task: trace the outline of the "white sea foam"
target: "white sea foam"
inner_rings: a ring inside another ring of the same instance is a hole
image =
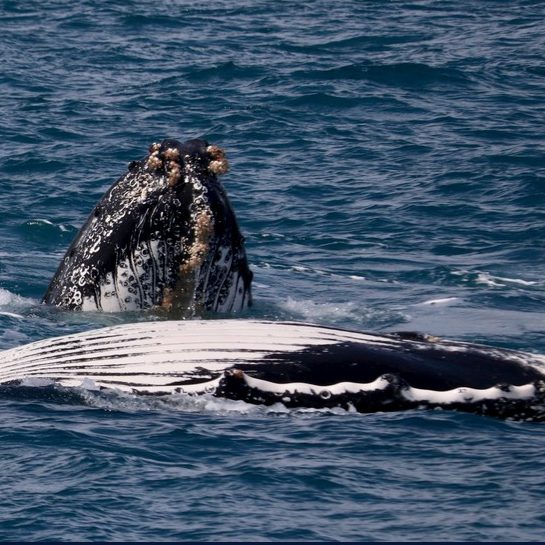
[[[117,411],[134,412],[159,410],[187,412],[192,413],[208,413],[219,415],[237,414],[242,415],[255,415],[271,413],[278,414],[287,414],[291,412],[285,405],[279,403],[269,407],[251,404],[240,400],[231,400],[223,398],[217,398],[210,394],[197,395],[183,394],[175,394],[163,396],[141,396],[116,390],[104,390],[100,391],[81,388],[76,388],[83,401],[89,406],[106,410]]]
[[[10,312],[2,311],[0,311],[0,315],[20,319],[24,319],[24,317],[22,315]]]
[[[476,281],[477,283],[487,285],[491,287],[504,287],[505,285],[512,284],[523,286],[533,286],[539,283],[535,281],[529,281],[521,279],[514,278],[504,277],[493,275],[487,272],[478,272]]]
[[[457,297],[447,297],[443,298],[433,299],[427,300],[417,304],[418,306],[429,305],[445,305],[455,302],[453,301],[457,301],[460,299]]]
[[[27,225],[39,225],[41,224],[54,225],[53,222],[47,219],[43,218],[34,218],[36,219],[32,219],[27,222]]]
[[[84,403],[91,407],[112,411],[136,412],[149,411],[170,411],[219,415],[267,416],[272,415],[276,417],[295,416],[305,418],[311,418],[317,415],[324,414],[345,415],[349,413],[357,413],[354,407],[350,406],[346,409],[340,407],[328,408],[309,408],[305,407],[289,408],[281,402],[275,403],[269,406],[252,404],[239,400],[232,400],[215,397],[210,394],[198,395],[178,394],[163,396],[142,396],[114,390],[104,391],[96,391],[76,388]]]
[[[289,297],[281,306],[285,310],[305,320],[315,322],[326,321],[335,321],[347,319],[359,321],[362,316],[362,309],[353,302],[349,302],[335,303],[331,302],[323,303],[318,303],[311,299],[299,300]]]
[[[526,286],[532,286],[538,284],[538,282],[534,281],[529,281],[521,279],[512,278],[497,276],[491,276],[493,279],[507,283],[516,284]]]
[[[486,285],[492,287],[501,287],[505,286],[505,284],[497,281],[499,279],[496,277],[494,277],[488,273],[484,272],[486,273],[478,273],[477,275],[476,282],[480,284]]]
[[[466,282],[470,281],[474,281],[479,284],[486,285],[492,287],[504,287],[507,285],[530,286],[543,285],[543,282],[539,281],[528,280],[517,278],[513,278],[496,275],[486,271],[472,271],[465,269],[456,271],[452,271],[451,275],[462,277]]]
[[[39,388],[53,385],[54,381],[50,379],[46,378],[34,377],[26,377],[22,379],[21,384],[22,386]]]
[[[4,288],[0,288],[0,308],[2,307],[19,308],[28,306],[36,303],[36,301],[30,298],[26,298],[19,295],[15,294]]]
[[[312,299],[296,299],[288,296],[287,299],[277,305],[290,316],[290,318],[306,322],[319,323],[341,324],[343,325],[347,323],[358,324],[367,328],[371,322],[374,328],[376,323],[391,322],[393,318],[397,322],[405,322],[407,319],[401,312],[391,309],[384,310],[375,308],[368,308],[354,301],[334,302],[317,302]]]
[[[59,224],[55,223],[50,220],[43,218],[34,218],[25,222],[25,225],[33,227],[34,226],[40,226],[45,225],[54,227],[62,232],[67,232],[70,230],[69,227],[63,224]]]

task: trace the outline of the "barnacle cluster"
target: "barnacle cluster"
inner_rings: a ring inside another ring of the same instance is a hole
[[[163,169],[166,174],[169,186],[175,186],[180,180],[182,176],[183,164],[183,160],[180,156],[180,151],[175,147],[170,147],[166,149],[162,149],[161,143],[153,143],[149,149],[149,155],[146,162],[147,169],[154,171]],[[208,171],[218,176],[225,174],[229,169],[229,164],[224,150],[220,147],[216,145],[209,145],[206,149],[209,158]]]
[[[223,149],[218,146],[214,145],[209,145],[206,150],[209,155],[211,159],[208,169],[213,173],[219,176],[225,174],[229,168],[229,164],[225,153]]]
[[[195,293],[198,272],[206,258],[210,250],[210,240],[213,235],[214,227],[214,219],[209,209],[201,209],[196,214],[195,221],[193,227],[193,235],[191,243],[189,237],[183,238],[181,242],[182,246],[187,245],[187,257],[179,266],[179,273],[175,287],[164,287],[160,306],[163,310],[170,311],[174,307],[188,311],[195,311],[195,306],[199,303],[195,299]]]
[[[167,162],[166,167],[166,171],[168,179],[169,186],[174,186],[179,182],[181,175],[180,154],[178,148],[169,148],[163,153],[164,157]]]
[[[149,152],[149,156],[147,161],[147,165],[151,170],[155,170],[159,169],[163,167],[163,163],[160,157],[160,147],[161,147],[159,143],[153,143],[150,147]]]
[[[181,173],[180,154],[178,149],[174,147],[168,148],[161,153],[161,144],[155,143],[150,146],[148,159],[146,164],[149,169],[154,170],[164,169],[166,174],[169,186],[175,186],[179,181],[181,177]]]
[[[205,208],[196,214],[194,226],[193,241],[188,250],[189,255],[187,261],[180,266],[180,273],[183,274],[196,269],[202,264],[209,250],[209,242],[213,233],[214,225],[214,219],[210,210]]]

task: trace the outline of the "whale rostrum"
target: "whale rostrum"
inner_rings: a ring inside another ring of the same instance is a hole
[[[194,316],[204,311],[237,312],[251,305],[251,287],[252,273],[248,266],[243,238],[226,192],[217,177],[229,170],[224,150],[201,139],[183,142],[169,139],[152,145],[145,159],[130,163],[128,170],[106,193],[94,209],[64,256],[43,298],[43,302],[69,310],[83,310],[116,312],[129,310],[156,309],[175,312],[181,317]]]

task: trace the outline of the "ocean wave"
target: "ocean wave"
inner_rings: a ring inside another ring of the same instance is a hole
[[[46,242],[71,241],[79,229],[72,225],[63,223],[55,223],[49,219],[39,218],[27,220],[18,227],[23,236],[29,240],[35,241]]]
[[[471,78],[459,69],[445,66],[435,66],[423,63],[413,62],[400,62],[402,63],[366,64],[352,64],[326,69],[318,69],[302,71],[292,74],[293,77],[324,81],[359,80],[368,80],[390,86],[416,88],[423,88],[433,85],[441,84],[452,86],[467,86],[472,82]]]
[[[288,297],[276,305],[285,313],[287,318],[323,324],[361,326],[374,329],[383,328],[406,321],[405,315],[395,310],[383,309],[364,306],[360,303],[351,301],[333,302],[318,301],[311,299],[299,299]]]
[[[0,309],[4,311],[8,311],[10,309],[22,309],[27,308],[32,305],[36,304],[36,300],[29,298],[21,296],[6,289],[0,287]]]
[[[495,275],[489,272],[483,271],[461,271],[453,270],[452,275],[456,277],[461,277],[463,282],[476,285],[483,285],[494,288],[499,287],[519,286],[521,288],[539,287],[545,285],[543,281],[528,280],[517,278],[512,278]]]
[[[242,66],[232,61],[228,61],[223,63],[204,68],[193,68],[187,71],[186,76],[189,81],[203,81],[213,79],[220,79],[224,80],[235,79],[253,79],[261,76],[267,73],[263,67],[257,66]]]

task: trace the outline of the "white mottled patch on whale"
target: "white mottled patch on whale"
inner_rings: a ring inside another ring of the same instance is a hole
[[[536,394],[536,387],[532,384],[518,386],[511,386],[507,388],[494,387],[481,389],[463,387],[444,391],[414,388],[409,386],[401,390],[401,394],[406,400],[411,401],[425,402],[437,404],[470,403],[486,400],[509,399],[530,399]],[[257,379],[241,373],[240,376],[250,388],[254,388],[260,391],[274,393],[278,395],[306,394],[326,398],[333,395],[338,396],[385,389],[391,384],[385,377],[380,377],[369,383],[341,382],[329,385],[319,385],[299,382],[291,383],[278,383]]]
[[[402,394],[404,398],[410,401],[415,401],[433,403],[444,405],[456,403],[473,403],[485,400],[491,400],[506,399],[510,400],[523,399],[530,399],[536,394],[536,387],[532,384],[520,385],[522,386],[511,385],[507,388],[493,387],[482,389],[464,387],[443,391],[439,391],[409,387],[403,390]]]
[[[242,372],[241,376],[248,386],[264,392],[269,392],[281,395],[288,395],[297,393],[324,397],[326,398],[332,395],[341,395],[347,393],[352,393],[367,392],[377,390],[382,390],[389,386],[390,382],[383,377],[379,377],[375,380],[369,383],[341,382],[329,385],[319,385],[308,383],[297,382],[289,383],[276,383],[251,377]]]

